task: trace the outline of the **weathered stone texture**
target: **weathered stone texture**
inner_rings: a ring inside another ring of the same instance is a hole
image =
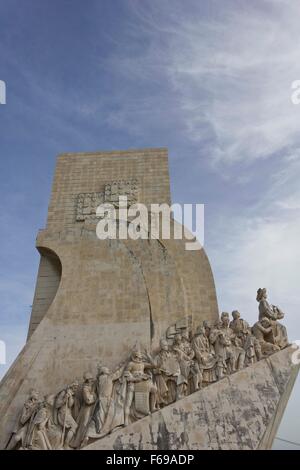
[[[105,184],[120,179],[138,179],[140,188],[139,195],[139,202],[146,204],[157,203],[165,203],[170,204],[170,193],[167,149],[149,149],[105,152],[89,153],[63,154],[58,157],[48,214],[47,229],[58,230],[64,227],[70,227],[74,225],[76,216],[75,209],[78,194],[85,193],[97,192],[104,188]]]
[[[274,355],[228,377],[169,406],[122,429],[117,430],[110,435],[87,446],[85,450],[105,449],[124,450],[138,449],[151,450],[183,449],[218,450],[245,450],[266,449],[270,448],[300,366],[291,365],[291,354],[294,349],[288,348]]]

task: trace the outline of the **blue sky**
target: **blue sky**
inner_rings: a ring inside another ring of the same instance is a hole
[[[39,257],[34,247],[37,230],[44,227],[56,155],[63,152],[168,146],[173,202],[205,204],[205,244],[214,271],[220,309],[229,311],[238,308],[246,319],[254,323],[257,315],[256,292],[258,287],[268,287],[271,302],[280,305],[286,313],[286,321],[292,341],[300,338],[299,296],[300,178],[300,107],[291,103],[291,83],[300,78],[300,33],[299,24],[300,4],[295,0],[226,1],[202,0],[86,0],[0,0],[0,77],[7,85],[7,105],[0,105],[0,189],[1,193],[0,274],[0,338],[7,341],[9,363],[25,341]],[[299,442],[300,407],[298,383],[280,430],[282,437]],[[0,375],[6,368],[0,365]]]

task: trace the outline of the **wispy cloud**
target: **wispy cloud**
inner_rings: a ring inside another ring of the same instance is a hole
[[[223,3],[190,1],[187,7],[182,1],[162,2],[155,0],[149,2],[130,1],[130,6],[137,20],[128,23],[128,36],[131,41],[143,37],[143,50],[127,50],[121,47],[104,63],[112,72],[115,68],[126,83],[130,82],[152,83],[160,81],[160,88],[155,89],[152,98],[165,101],[164,84],[169,83],[169,96],[173,95],[176,105],[170,108],[177,116],[177,123],[181,128],[182,135],[201,145],[207,140],[206,156],[214,164],[247,162],[269,157],[287,148],[298,148],[300,141],[298,129],[300,108],[291,103],[291,82],[300,77],[297,43],[300,39],[298,20],[300,9],[299,3],[292,0],[288,2],[238,2]],[[128,119],[121,120],[121,114],[128,115],[127,100],[131,97],[125,85],[124,107],[120,106],[115,120],[111,119],[110,123],[127,126]],[[143,118],[137,121],[142,128],[145,122]],[[138,97],[139,88],[133,90]]]
[[[300,328],[300,322],[298,314],[298,288],[300,272],[300,252],[299,248],[300,230],[299,218],[284,220],[279,218],[258,216],[249,219],[245,215],[222,218],[214,228],[219,227],[218,234],[211,243],[212,251],[211,257],[214,268],[218,293],[221,301],[220,308],[227,310],[241,309],[244,317],[254,322],[257,318],[257,304],[255,298],[258,287],[268,287],[272,303],[281,305],[286,314],[285,322],[289,328],[290,334],[294,339],[298,339]]]
[[[212,166],[218,178],[228,182],[229,188],[218,193],[215,215],[209,218],[206,227],[206,244],[212,257],[221,305],[225,308],[242,308],[254,321],[257,315],[256,290],[259,286],[270,287],[272,300],[282,304],[287,311],[287,323],[299,330],[300,324],[297,318],[297,287],[300,261],[299,238],[300,232],[299,215],[300,199],[299,186],[300,168],[299,159],[300,139],[299,128],[300,108],[291,103],[291,83],[300,77],[300,69],[297,45],[300,39],[299,19],[300,7],[297,1],[228,2],[221,4],[217,2],[189,2],[189,7],[179,1],[159,2],[155,0],[147,3],[130,1],[131,9],[137,20],[130,27],[132,37],[147,37],[142,55],[124,55],[120,63],[125,64],[122,75],[126,80],[148,82],[156,67],[163,87],[154,91],[154,102],[165,99],[164,83],[168,83],[168,97],[173,96],[172,125],[176,121],[177,131],[183,141],[194,143],[193,165],[197,170],[197,159]],[[242,207],[235,185],[243,186],[243,196],[248,202]],[[116,55],[108,59],[113,70],[118,67],[118,49]],[[117,111],[119,117],[126,113],[126,96]],[[146,120],[140,119],[135,125],[142,130]],[[126,126],[129,121],[118,119],[118,124]]]

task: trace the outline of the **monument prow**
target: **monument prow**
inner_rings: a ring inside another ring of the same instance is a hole
[[[112,434],[85,447],[84,450],[130,450],[135,449],[146,450],[270,450],[299,370],[299,365],[293,365],[291,358],[295,351],[295,347],[289,347],[272,355],[272,356],[233,374],[162,409],[125,428],[115,430]]]

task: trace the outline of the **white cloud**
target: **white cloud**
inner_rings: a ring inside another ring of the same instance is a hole
[[[286,322],[290,329],[292,335],[299,335],[300,329],[300,320],[298,316],[300,261],[299,241],[300,237],[300,223],[299,219],[284,221],[273,218],[267,218],[259,217],[247,220],[243,215],[232,219],[221,219],[218,234],[218,241],[214,240],[212,244],[212,261],[216,277],[216,281],[219,297],[222,301],[221,309],[232,310],[236,308],[240,309],[249,320],[256,321],[257,315],[256,290],[260,287],[268,287],[272,303],[281,305],[282,309],[287,312]]]
[[[245,192],[255,197],[236,215],[237,200],[230,207],[219,193],[219,212],[225,216],[216,214],[206,232],[206,244],[212,257],[221,306],[226,309],[241,308],[254,321],[257,316],[256,289],[261,286],[269,288],[272,302],[281,304],[287,312],[287,323],[293,332],[300,331],[297,302],[300,259],[299,241],[300,235],[300,224],[297,210],[300,206],[299,178],[300,174],[300,136],[299,129],[300,107],[291,103],[291,83],[300,77],[300,68],[297,45],[300,39],[299,19],[300,3],[295,1],[263,1],[250,4],[246,2],[234,3],[210,2],[211,10],[205,11],[206,2],[189,1],[189,9],[182,1],[160,2],[154,0],[146,5],[141,2],[130,2],[137,17],[136,34],[147,34],[151,46],[144,55],[147,64],[160,66],[178,100],[178,119],[183,125],[182,133],[199,147],[220,178],[246,186]],[[263,170],[265,179],[256,184]],[[134,74],[134,66],[131,58],[131,74]],[[243,167],[250,170],[246,173],[241,171]],[[159,50],[160,54],[153,54],[153,50]],[[139,58],[141,68],[144,59]]]
[[[190,1],[188,9],[183,2],[158,2],[154,0],[150,3],[130,2],[139,22],[135,27],[137,36],[142,32],[148,35],[150,45],[143,57],[130,57],[130,66],[127,71],[128,76],[140,78],[140,69],[149,77],[155,65],[160,68],[172,84],[173,92],[177,94],[180,105],[178,112],[185,126],[185,131],[192,141],[203,143],[203,134],[207,125],[213,137],[209,155],[215,162],[230,163],[269,157],[289,146],[300,146],[298,127],[300,116],[300,108],[291,103],[291,83],[300,77],[300,69],[297,45],[300,39],[299,19],[300,7],[299,2],[260,2],[255,6],[245,2],[238,8],[235,3],[223,4],[212,2],[211,15],[205,14],[203,3]]]

